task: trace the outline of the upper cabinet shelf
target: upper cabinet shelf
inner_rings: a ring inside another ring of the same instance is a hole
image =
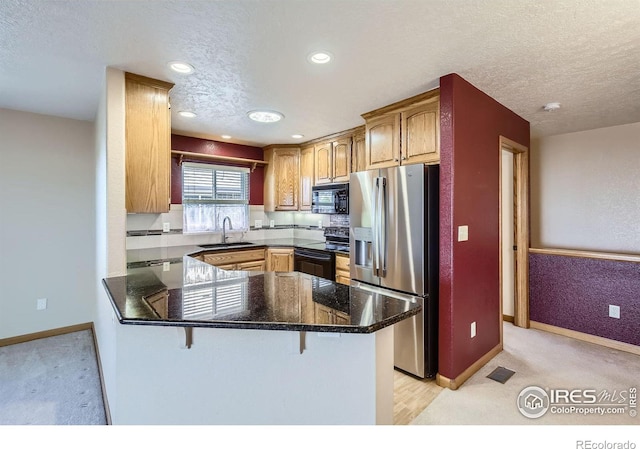
[[[267,161],[256,160],[250,159],[226,156],[206,154],[204,153],[199,153],[187,152],[175,150],[171,150],[171,155],[177,157],[179,166],[185,159],[192,160],[206,161],[208,162],[213,161],[228,162],[236,164],[250,165],[253,172],[257,165],[268,165]]]

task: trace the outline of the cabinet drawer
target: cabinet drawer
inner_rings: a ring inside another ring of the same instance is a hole
[[[336,270],[342,270],[347,272],[347,274],[350,270],[350,258],[348,257],[343,256],[339,255],[336,255]]]
[[[350,285],[350,276],[348,272],[341,271],[337,271],[336,274],[336,282],[346,285]]]
[[[237,269],[239,270],[250,271],[266,271],[266,264],[265,260],[259,260],[255,261],[246,262],[238,263],[237,265]]]
[[[204,258],[204,262],[214,265],[226,265],[265,259],[265,249],[257,249],[255,250],[224,252],[222,253],[218,252],[205,254]]]

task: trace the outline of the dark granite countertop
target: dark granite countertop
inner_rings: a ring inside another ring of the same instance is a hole
[[[126,276],[107,278],[102,281],[121,324],[279,330],[354,333],[371,333],[417,314],[421,308],[416,298],[354,283],[350,287],[318,277],[298,272],[227,271],[185,256],[165,266],[161,265],[128,269]],[[170,255],[178,254],[183,247],[163,248]]]
[[[236,251],[254,248],[258,248],[262,246],[269,247],[293,247],[319,250],[332,252],[349,256],[348,252],[337,250],[329,250],[325,249],[325,242],[317,240],[293,238],[262,239],[261,240],[253,239],[250,241],[251,245],[218,249],[206,248],[196,245],[172,246],[131,250],[127,250],[127,261],[128,267],[137,267],[149,265],[161,264],[166,261],[173,262],[179,262],[184,255],[196,255],[200,253],[216,251]]]

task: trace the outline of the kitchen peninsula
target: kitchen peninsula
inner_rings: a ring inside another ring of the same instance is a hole
[[[112,423],[117,424],[391,424],[393,420],[393,325],[420,312],[420,305],[409,295],[390,296],[380,290],[355,283],[348,286],[308,274],[291,272],[229,271],[202,262],[194,258],[203,249],[192,251],[180,258],[158,260],[146,267],[137,259],[124,276],[107,278],[103,281],[121,329],[113,350],[117,351],[117,401],[111,405]]]

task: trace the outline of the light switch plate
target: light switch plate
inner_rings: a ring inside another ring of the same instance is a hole
[[[470,330],[471,338],[474,338],[476,335],[476,323],[475,321],[471,323],[471,328]]]
[[[467,241],[468,239],[468,225],[458,226],[458,241]]]
[[[609,305],[609,317],[613,318],[620,319],[620,306],[614,305]]]
[[[41,298],[37,299],[37,310],[45,310],[47,307],[47,298]]]
[[[170,232],[171,228],[170,227],[170,222],[164,222],[163,225],[163,232]]]

